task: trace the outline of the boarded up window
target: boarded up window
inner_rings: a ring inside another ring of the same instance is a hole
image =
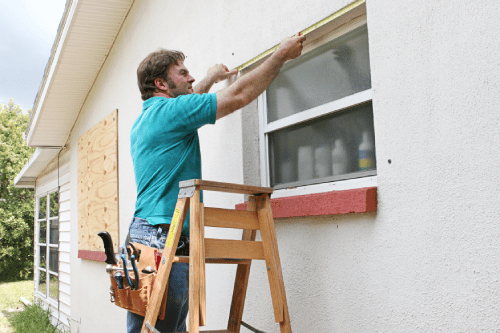
[[[118,249],[119,221],[118,198],[118,111],[116,110],[78,139],[78,197],[79,251],[104,252],[102,240],[96,234],[101,231],[108,231],[112,238],[114,249]]]

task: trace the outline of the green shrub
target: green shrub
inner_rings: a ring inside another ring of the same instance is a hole
[[[30,279],[33,275],[33,244],[34,222],[34,206],[33,189],[21,188],[14,187],[13,181],[35,149],[26,147],[23,135],[29,116],[21,111],[20,107],[11,100],[7,105],[0,104],[0,281],[15,281],[21,279]]]
[[[39,302],[28,306],[23,311],[18,313],[14,315],[10,321],[15,333],[65,333],[65,331],[53,326],[50,320],[51,316],[50,309],[44,310]]]

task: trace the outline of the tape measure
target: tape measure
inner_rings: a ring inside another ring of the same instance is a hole
[[[300,32],[301,35],[306,35],[328,23],[343,15],[349,11],[365,3],[365,0],[358,0],[336,12],[324,19],[316,23],[305,29]],[[278,44],[262,53],[250,60],[237,67],[240,72],[244,69],[254,64],[273,53],[277,49],[279,45]]]

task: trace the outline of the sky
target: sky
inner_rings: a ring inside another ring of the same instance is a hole
[[[51,51],[65,7],[66,0],[0,0],[0,104],[7,104],[11,98],[19,105],[23,111],[33,108],[35,98],[42,80],[45,68],[50,56]]]

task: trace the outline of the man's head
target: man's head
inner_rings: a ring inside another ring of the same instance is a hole
[[[193,93],[192,86],[194,80],[189,74],[183,63],[185,57],[182,52],[161,49],[150,54],[142,61],[137,70],[138,84],[144,101],[156,95],[171,97],[176,97],[180,95]]]

